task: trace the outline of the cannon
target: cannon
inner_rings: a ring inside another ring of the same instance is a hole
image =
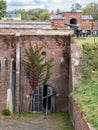
[[[78,29],[80,27],[78,25],[74,24],[64,23],[64,25],[70,26],[70,28],[74,29]]]
[[[79,26],[75,24],[64,23],[64,25],[69,26],[73,31],[74,29],[74,35],[75,33],[77,37],[79,37],[80,31],[78,28],[79,28]]]

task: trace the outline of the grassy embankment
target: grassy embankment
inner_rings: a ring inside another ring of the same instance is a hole
[[[82,74],[82,80],[80,84],[76,86],[75,91],[74,89],[73,95],[76,100],[78,103],[80,107],[80,109],[87,121],[91,123],[94,128],[96,128],[96,130],[98,130],[98,37],[95,38],[95,44],[94,42],[94,38],[90,37],[86,38],[88,39],[83,40],[77,39],[76,42],[82,44],[83,44],[83,57]]]

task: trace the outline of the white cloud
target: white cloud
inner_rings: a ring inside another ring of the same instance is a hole
[[[7,3],[11,2],[13,0],[6,0]]]
[[[60,3],[64,2],[63,5],[65,2],[64,1],[66,0],[52,0],[54,1],[51,0],[52,3]]]
[[[51,10],[56,10],[58,8],[62,10],[66,10],[64,11],[70,10],[72,4],[77,2],[83,5],[84,6],[85,6],[89,3],[92,2],[92,0],[84,1],[86,0],[6,0],[7,2],[7,10],[21,9],[19,8],[24,9],[28,9],[26,10],[33,8],[31,9],[36,8],[43,8]],[[97,2],[98,3],[97,1],[98,1],[98,0],[93,0],[95,1],[93,2]]]
[[[48,0],[41,0],[41,2],[48,2]]]

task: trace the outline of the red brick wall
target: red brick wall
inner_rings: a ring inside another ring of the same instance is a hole
[[[82,20],[82,28],[80,29],[85,30],[92,30],[93,28],[93,21],[91,20]]]
[[[70,46],[70,36],[61,36],[61,40],[58,36],[39,35],[33,36],[18,36],[17,38],[13,39],[13,36],[9,36],[5,35],[7,36],[0,36],[0,48],[1,46],[0,53],[0,58],[4,59],[7,58],[9,59],[9,64],[7,70],[5,65],[3,69],[2,68],[2,72],[0,72],[0,96],[1,94],[0,103],[0,111],[1,113],[3,109],[6,108],[6,97],[8,87],[9,89],[10,83],[10,62],[11,58],[15,58],[16,60],[16,47],[17,43],[20,44],[20,55],[21,63],[20,63],[16,65],[21,65],[21,69],[19,73],[17,70],[16,75],[16,86],[15,98],[17,97],[16,101],[14,105],[16,107],[20,107],[15,109],[18,113],[18,108],[20,112],[21,111],[26,111],[28,108],[26,100],[26,96],[30,94],[31,91],[29,83],[24,71],[22,64],[25,56],[24,47],[28,47],[29,42],[28,37],[30,38],[31,42],[33,45],[37,43],[38,45],[43,47],[42,51],[46,51],[46,59],[51,58],[53,58],[53,66],[51,70],[52,72],[51,78],[49,80],[47,84],[51,86],[55,91],[58,95],[56,98],[56,111],[66,110],[68,106],[67,103],[67,97],[68,79],[68,65],[66,59],[65,60],[63,64],[60,63],[60,61],[63,56],[63,52],[66,46]],[[21,78],[17,77],[19,74],[20,72],[20,77]],[[20,84],[19,82],[20,80]],[[65,52],[66,54],[66,51]],[[17,60],[16,61],[17,63]],[[18,87],[20,88],[17,88]]]
[[[67,12],[63,13],[65,16],[65,20],[59,20],[61,19],[57,20],[56,19],[52,20],[51,24],[53,28],[54,27],[62,27],[69,28],[71,27],[64,25],[66,26],[63,26],[65,22],[66,23],[70,23],[70,21],[73,17],[74,18],[77,20],[77,24],[79,25],[79,29],[81,30],[88,30],[93,29],[93,21],[91,20],[82,20],[82,13],[80,12]],[[85,29],[84,28],[83,26],[85,26]]]
[[[33,45],[37,43],[38,45],[43,47],[42,51],[45,51],[46,53],[46,59],[52,58],[53,60],[53,66],[51,70],[52,74],[48,82],[46,83],[51,86],[58,95],[56,98],[56,111],[59,111],[67,109],[67,96],[68,78],[67,80],[68,74],[66,68],[67,67],[66,60],[63,65],[62,63],[61,65],[60,61],[63,56],[63,49],[64,49],[61,44],[66,44],[65,45],[65,47],[67,43],[68,44],[70,45],[69,37],[64,37],[64,41],[62,41],[62,43],[61,42],[61,41],[58,40],[57,41],[55,36],[33,36],[32,38],[31,36],[31,41]],[[22,50],[21,55],[21,63],[24,58],[24,54],[23,53],[24,51],[22,47],[21,52]],[[27,39],[27,41],[25,40],[24,42],[26,46],[27,46],[29,42]],[[27,86],[27,81],[25,85],[24,84],[24,83],[25,82],[21,82],[22,86]],[[28,93],[26,92],[29,91],[30,94],[30,91],[28,90],[24,91],[24,93],[27,93],[23,96],[26,97],[24,96]],[[22,74],[22,78],[24,78],[24,74]]]
[[[65,20],[56,20],[56,19],[52,21],[51,24],[52,27],[57,27],[61,28],[65,26],[64,25]]]
[[[98,30],[98,20],[95,20],[93,23],[93,30]]]
[[[65,21],[66,23],[70,23],[70,21],[73,17],[74,18],[77,20],[77,24],[79,24],[79,29],[81,29],[82,23],[82,13],[80,12],[65,12],[65,17],[66,17]]]

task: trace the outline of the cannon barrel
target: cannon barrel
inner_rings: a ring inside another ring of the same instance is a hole
[[[78,27],[80,26],[73,24],[65,23],[63,24],[69,26],[74,29],[80,28]]]

